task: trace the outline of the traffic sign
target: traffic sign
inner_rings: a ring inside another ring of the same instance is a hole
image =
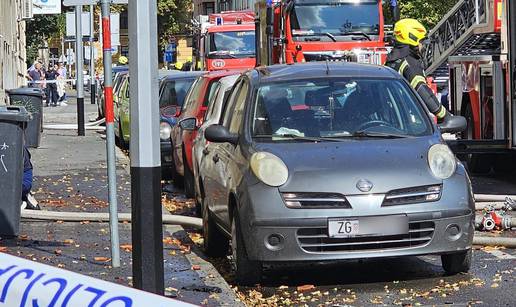
[[[66,6],[72,6],[89,5],[95,5],[97,2],[97,0],[63,0],[63,5]]]

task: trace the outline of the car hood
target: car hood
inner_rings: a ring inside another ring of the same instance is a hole
[[[282,143],[255,143],[254,149],[260,151],[268,151],[280,157],[289,169],[289,179],[279,190],[286,192],[336,192],[348,195],[365,194],[357,189],[357,182],[364,178],[372,183],[373,187],[369,193],[385,193],[395,189],[428,185],[439,184],[443,181],[432,176],[427,160],[427,153],[430,146],[440,142],[439,138],[431,137],[422,137],[420,138],[395,139],[347,140],[340,142],[305,143],[294,142]]]

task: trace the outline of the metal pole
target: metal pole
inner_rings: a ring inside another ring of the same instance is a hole
[[[131,167],[132,234],[133,282],[134,287],[159,294],[164,294],[164,278],[162,228],[161,184],[161,171],[159,129],[159,106],[154,102],[158,101],[158,54],[156,50],[158,45],[157,38],[157,4],[156,0],[143,1],[139,0],[129,0],[129,11],[130,90],[131,102],[130,106],[131,122],[130,153]]]
[[[103,35],[103,54],[104,76],[105,117],[106,121],[106,137],[108,176],[109,210],[110,214],[110,229],[111,243],[112,267],[120,267],[120,255],[119,242],[118,223],[117,201],[116,190],[116,168],[115,147],[114,124],[113,90],[112,91],[111,48],[110,19],[110,0],[101,0],[102,21]]]
[[[90,40],[89,38],[90,46],[90,88],[91,100],[91,104],[95,104],[96,90],[95,68],[94,47],[93,48],[94,34],[94,5],[90,5]]]
[[[85,136],[84,108],[83,69],[83,47],[82,24],[82,5],[75,6],[76,28],[76,78],[77,100],[77,107],[78,129],[78,136]]]

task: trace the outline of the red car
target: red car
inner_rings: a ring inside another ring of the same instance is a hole
[[[173,156],[175,166],[174,179],[175,186],[184,182],[185,193],[187,197],[194,197],[194,182],[192,156],[193,141],[197,134],[197,129],[202,124],[205,113],[208,107],[208,104],[214,95],[217,88],[217,81],[226,76],[242,73],[242,70],[226,70],[224,71],[214,71],[197,78],[187,94],[178,119],[178,124],[173,127],[171,135],[172,143],[174,147]]]

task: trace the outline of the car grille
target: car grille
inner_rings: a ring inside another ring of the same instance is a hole
[[[438,201],[441,197],[441,193],[442,185],[432,185],[430,186],[424,186],[401,189],[391,191],[387,193],[381,206],[391,206],[413,204]]]
[[[344,195],[336,193],[305,192],[303,193],[282,193],[282,195],[285,205],[290,208],[297,209],[325,209],[323,208],[335,209],[339,208],[344,209],[351,209],[352,207],[346,199]]]
[[[409,222],[409,234],[382,236],[369,236],[346,238],[329,238],[327,227],[320,227],[302,228],[298,229],[297,234],[298,243],[303,250],[307,252],[324,253],[347,252],[353,252],[379,250],[394,249],[399,249],[417,247],[425,245],[431,241],[435,228],[434,222],[428,221],[422,221],[418,222]]]

